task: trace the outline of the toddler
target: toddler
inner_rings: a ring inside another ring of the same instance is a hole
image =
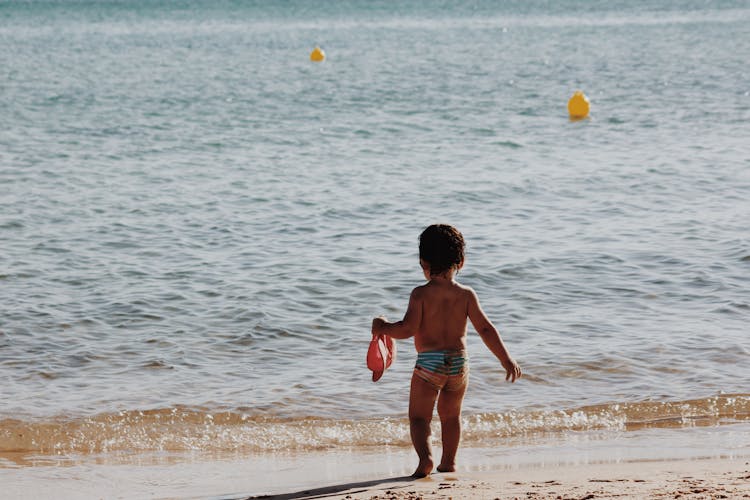
[[[419,245],[420,265],[428,282],[412,291],[404,318],[396,322],[388,322],[382,317],[374,318],[372,325],[372,334],[385,334],[397,339],[414,337],[417,359],[411,382],[409,405],[410,437],[420,462],[413,476],[424,477],[431,473],[434,466],[430,441],[430,425],[436,400],[442,433],[442,458],[437,468],[439,472],[455,472],[455,458],[461,435],[461,408],[467,386],[469,369],[466,349],[467,317],[488,348],[498,359],[506,371],[506,380],[513,382],[522,375],[520,367],[510,355],[497,330],[485,315],[473,290],[455,281],[454,277],[464,264],[464,240],[462,234],[452,226],[440,224],[427,227],[420,236]]]

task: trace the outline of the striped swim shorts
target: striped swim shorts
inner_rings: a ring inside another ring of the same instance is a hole
[[[456,391],[460,389],[464,386],[468,379],[469,368],[468,363],[468,356],[465,350],[460,350],[456,351],[450,350],[439,350],[418,353],[414,374],[432,386],[436,390]]]

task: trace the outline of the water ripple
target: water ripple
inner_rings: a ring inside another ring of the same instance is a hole
[[[5,381],[3,415],[57,415],[214,404],[286,414],[358,419],[373,414],[402,415],[414,352],[404,341],[397,364],[374,386],[363,363],[372,315],[402,316],[410,289],[422,281],[416,241],[422,227],[437,220],[457,224],[467,238],[467,261],[458,278],[476,289],[487,311],[530,376],[514,386],[504,386],[502,370],[474,333],[469,337],[473,375],[467,412],[542,406],[549,414],[523,417],[544,424],[561,409],[666,396],[672,399],[746,390],[749,247],[746,232],[750,183],[743,125],[749,117],[744,80],[747,9],[706,5],[646,15],[631,9],[575,18],[529,4],[509,17],[506,4],[478,2],[483,13],[424,17],[416,4],[399,5],[409,16],[356,18],[351,12],[327,18],[331,58],[325,65],[310,65],[302,48],[321,35],[315,21],[297,19],[280,5],[234,6],[247,16],[197,6],[193,19],[165,6],[157,17],[145,3],[124,23],[115,4],[93,14],[80,6],[46,11],[9,4],[0,61],[9,69],[0,101],[5,119],[0,151],[0,373]],[[571,124],[565,113],[565,98],[580,85],[592,98],[592,120]],[[376,46],[386,62],[362,56]],[[690,46],[691,72],[684,73],[685,46]]]

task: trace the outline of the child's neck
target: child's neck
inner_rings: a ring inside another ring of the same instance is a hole
[[[438,275],[431,275],[429,279],[430,282],[434,282],[438,283],[440,282],[453,283],[454,279],[455,271],[450,270]]]

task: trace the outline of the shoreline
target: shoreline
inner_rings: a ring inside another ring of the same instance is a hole
[[[457,473],[434,474],[418,481],[409,477],[417,463],[413,449],[405,447],[334,448],[323,450],[253,454],[234,452],[216,454],[198,451],[39,456],[12,459],[0,456],[0,483],[7,498],[212,498],[216,499],[359,498],[558,498],[601,498],[622,497],[626,493],[633,498],[656,497],[665,491],[691,498],[692,489],[708,488],[709,497],[750,498],[750,491],[737,482],[750,483],[750,423],[743,422],[717,426],[695,426],[672,429],[659,428],[631,431],[572,432],[527,438],[522,436],[490,443],[483,447],[459,447]]]

